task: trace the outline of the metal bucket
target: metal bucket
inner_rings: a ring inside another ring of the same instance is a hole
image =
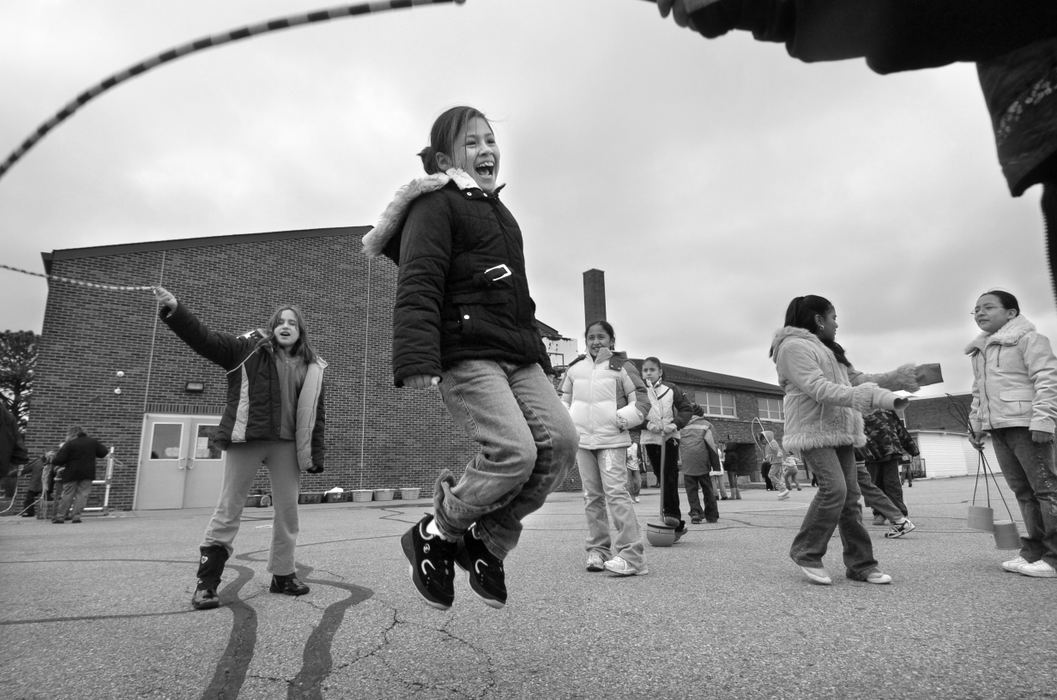
[[[968,505],[967,522],[968,527],[977,530],[992,532],[994,531],[993,509],[985,506]]]
[[[996,546],[997,549],[1021,549],[1021,542],[1016,523],[1010,520],[994,521],[993,533]]]

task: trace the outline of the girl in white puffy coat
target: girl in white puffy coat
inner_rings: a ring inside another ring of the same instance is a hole
[[[974,319],[983,332],[965,349],[972,363],[974,376],[970,414],[971,442],[981,450],[984,432],[991,436],[1000,468],[1020,507],[1026,531],[1018,557],[1001,564],[1005,570],[1030,576],[1048,578],[1057,577],[1057,476],[1055,472],[1054,435],[1057,416],[1057,359],[1047,337],[1037,332],[1033,324],[1021,315],[1017,298],[1006,291],[994,290],[980,296],[974,309]]]
[[[588,527],[586,568],[589,572],[607,570],[620,576],[648,574],[641,534],[631,496],[627,489],[626,466],[627,448],[632,444],[628,430],[641,423],[650,407],[645,388],[637,370],[624,354],[614,352],[614,330],[607,321],[599,321],[588,325],[585,334],[588,353],[571,363],[559,386],[562,399],[568,407],[579,436],[579,447],[576,460],[584,490],[585,512]],[[616,538],[611,538],[609,523],[610,515],[616,530]]]

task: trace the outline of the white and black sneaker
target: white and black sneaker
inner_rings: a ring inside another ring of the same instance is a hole
[[[475,523],[464,535],[455,554],[455,562],[468,573],[468,579],[471,589],[488,605],[494,608],[503,608],[507,599],[507,591],[505,585],[505,574],[502,560],[492,554],[477,536]]]
[[[885,538],[898,538],[916,529],[916,526],[911,522],[909,518],[905,518],[902,522],[894,524],[885,534]]]
[[[439,536],[428,533],[426,527],[434,516],[427,514],[400,538],[402,549],[410,564],[410,574],[416,589],[429,605],[442,610],[449,610],[454,600],[454,560],[458,543],[448,541]]]

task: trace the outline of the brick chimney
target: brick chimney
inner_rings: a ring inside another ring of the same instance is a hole
[[[583,273],[585,325],[594,321],[607,319],[606,312],[606,303],[604,271],[596,269],[591,269]]]

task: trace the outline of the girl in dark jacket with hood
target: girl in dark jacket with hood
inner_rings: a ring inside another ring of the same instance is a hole
[[[232,552],[246,499],[261,463],[268,469],[274,508],[273,533],[267,571],[273,573],[270,592],[298,596],[310,591],[296,576],[294,554],[299,527],[297,510],[300,471],[314,473],[323,472],[324,431],[323,372],[327,364],[312,350],[300,310],[294,306],[280,306],[274,313],[267,327],[239,336],[211,331],[167,290],[156,286],[154,295],[162,306],[160,314],[163,321],[197,353],[226,369],[228,380],[228,403],[213,441],[227,452],[220,497],[201,544],[198,583],[191,603],[196,610],[219,607],[217,590],[226,561]]]
[[[427,175],[401,189],[374,229],[363,238],[367,256],[386,255],[399,265],[393,324],[393,364],[395,385],[419,389],[436,388],[455,422],[480,446],[458,479],[448,470],[442,471],[435,487],[434,510],[404,535],[401,543],[417,590],[430,606],[446,610],[454,602],[453,563],[468,571],[470,588],[490,607],[502,607],[507,599],[503,561],[520,539],[522,519],[540,507],[574,462],[579,436],[545,371],[551,366],[534,318],[535,305],[529,294],[521,232],[515,219],[499,199],[498,170],[500,154],[491,125],[480,111],[469,107],[454,107],[438,117],[431,130],[430,145],[419,154]]]

